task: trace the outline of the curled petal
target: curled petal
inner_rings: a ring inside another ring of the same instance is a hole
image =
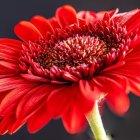
[[[135,76],[140,77],[140,73],[139,69],[140,65],[140,62],[128,62],[130,63],[125,63],[127,64],[122,67],[116,70],[114,70],[114,73],[119,74],[125,76],[131,77]]]
[[[53,28],[53,29],[60,28],[60,26],[58,22],[55,17],[49,19],[48,20]]]
[[[61,27],[63,27],[71,25],[75,23],[77,23],[76,12],[74,8],[68,5],[65,5],[65,6],[58,8],[56,12],[56,17]]]
[[[39,30],[43,37],[46,37],[47,33],[47,32],[54,33],[54,30],[51,25],[47,19],[41,16],[35,16],[29,21]]]
[[[8,93],[7,94],[3,99],[1,102],[0,107],[0,112],[1,116],[4,116],[9,115],[15,113],[17,106],[17,105],[22,97],[32,89],[35,85],[23,85],[25,86],[20,86],[20,87],[15,89]]]
[[[37,86],[37,87],[33,89],[24,96],[20,102],[17,107],[16,113],[16,117],[21,120],[27,119],[28,118],[35,113],[36,110],[44,103],[47,98],[48,95],[54,88],[55,87],[48,85],[47,86],[43,84],[39,86]]]
[[[127,28],[128,33],[130,33],[140,26],[140,10],[135,10],[137,11],[133,14],[130,13],[131,16],[124,24]],[[129,13],[128,12],[128,14],[129,14]]]
[[[85,98],[88,98],[88,100],[93,100],[93,101],[97,99],[99,96],[99,94],[96,89],[96,85],[93,83],[91,82],[93,81],[81,80],[80,79],[79,85],[82,95],[84,95]]]
[[[13,122],[13,123],[9,129],[8,132],[9,134],[13,134],[14,133],[19,129],[25,124],[25,122],[20,120],[17,120],[15,116],[13,117],[15,118]]]
[[[22,77],[30,81],[37,82],[47,82],[47,83],[51,81],[46,79],[45,78],[33,75],[29,74],[21,74]]]
[[[11,127],[13,123],[15,120],[16,119],[12,116],[8,116],[6,117],[5,117],[1,120],[0,125],[0,134],[3,135],[8,132],[8,131]]]
[[[89,11],[81,11],[80,12],[79,11],[77,15],[78,17],[78,18],[83,19],[87,22],[85,23],[94,23],[95,22],[97,17],[95,12]]]
[[[23,42],[22,42],[18,40],[6,38],[1,38],[0,40],[0,44],[2,44],[12,49],[21,49],[21,47]]]
[[[59,117],[65,110],[69,105],[72,99],[73,95],[72,91],[72,87],[63,87],[65,88],[60,88],[53,91],[52,91],[47,100],[48,107],[49,113],[50,111],[51,116],[55,117]]]
[[[20,87],[22,85],[26,85],[26,81],[28,85],[29,84],[30,84],[28,81],[24,80],[19,77],[9,77],[11,78],[6,78],[0,79],[0,92],[5,91],[6,91]]]
[[[86,120],[84,115],[80,110],[75,102],[73,102],[65,112],[62,117],[62,120],[65,128],[68,132],[72,134],[82,131],[83,129],[86,125]]]
[[[110,77],[111,78],[107,77],[102,77],[104,76],[100,77],[96,78],[96,79],[102,86],[102,90],[103,88],[104,93],[106,93],[106,101],[109,106],[113,112],[117,113],[119,115],[123,115],[128,110],[129,106],[129,99],[126,93],[126,90],[124,90],[121,84],[117,82],[113,79]],[[108,84],[105,84],[106,83]]]
[[[130,91],[134,94],[138,96],[140,96],[140,83],[139,85],[140,81],[140,78],[138,78],[128,77],[128,89],[129,93]]]
[[[33,114],[29,119],[27,123],[28,125],[28,131],[31,133],[35,133],[36,132],[46,125],[50,120],[50,116],[48,112],[47,105],[45,104],[39,108],[38,111]]]
[[[26,21],[22,21],[16,25],[14,29],[14,31],[19,38],[26,42],[31,41],[35,41],[39,39],[39,38],[43,38],[43,37],[39,31],[32,23]]]
[[[121,94],[123,93],[119,94],[116,95],[116,94],[111,95],[113,94],[109,94],[106,98],[108,104],[112,111],[116,113],[121,116],[122,115],[127,112],[130,105],[130,102],[128,96],[125,94]]]
[[[69,81],[76,82],[80,81],[79,80],[78,78],[68,72],[64,72],[63,74],[63,78]]]
[[[17,69],[17,65],[14,64],[9,62],[0,60],[0,66],[2,66],[9,69],[14,70],[16,71]]]

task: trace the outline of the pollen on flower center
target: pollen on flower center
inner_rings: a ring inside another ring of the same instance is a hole
[[[38,63],[45,68],[49,69],[50,67],[54,65],[57,66],[62,69],[67,65],[72,66],[70,67],[77,66],[78,66],[82,64],[89,64],[89,65],[96,59],[101,59],[104,55],[108,53],[108,49],[109,49],[104,41],[99,39],[98,37],[84,36],[85,35],[81,36],[77,35],[73,37],[69,37],[68,39],[61,41],[60,41],[52,47],[46,49],[45,54],[46,55],[42,54],[40,57],[37,61],[38,61]]]

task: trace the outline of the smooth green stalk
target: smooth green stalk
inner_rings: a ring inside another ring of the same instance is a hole
[[[86,115],[86,117],[90,126],[92,132],[93,132],[95,139],[96,140],[109,140],[104,129],[103,125],[99,111],[98,107],[98,103],[96,100],[96,102],[93,109],[90,113]]]

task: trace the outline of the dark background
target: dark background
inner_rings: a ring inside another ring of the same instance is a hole
[[[42,15],[49,18],[53,16],[56,8],[64,4],[70,4],[74,6],[77,10],[77,11],[84,10],[92,10],[96,11],[103,10],[108,10],[116,8],[119,8],[121,12],[122,12],[134,9],[140,7],[140,0],[66,0],[30,0],[0,0],[0,37],[16,38],[16,37],[13,32],[13,28],[15,24],[16,24],[21,20],[29,20],[32,16],[37,15]],[[122,118],[119,117],[110,112],[108,108],[105,105],[105,108],[103,116],[103,120],[105,127],[108,132],[112,134],[114,140],[140,140],[140,98],[133,96],[135,95],[130,95],[131,105],[131,106],[129,110],[126,115]],[[37,133],[32,135],[28,133],[25,126],[22,128],[15,134],[11,136],[9,135],[0,136],[0,140],[91,140],[89,133],[90,134],[89,128],[88,130],[80,134],[74,135],[69,135],[64,129],[60,120],[56,120],[58,121],[53,121],[48,124],[47,126]]]

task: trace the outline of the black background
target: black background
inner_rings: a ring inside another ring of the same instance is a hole
[[[12,38],[16,38],[16,37],[13,32],[13,28],[15,24],[22,20],[29,20],[32,16],[37,15],[42,15],[49,18],[53,16],[55,12],[56,8],[64,4],[70,4],[74,6],[77,10],[77,11],[84,10],[92,10],[96,11],[103,10],[110,10],[115,8],[119,8],[121,12],[124,12],[130,10],[135,9],[140,7],[140,0],[66,0],[30,0],[0,0],[0,37]],[[103,117],[102,116],[103,120],[106,130],[113,135],[113,139],[116,140],[140,140],[140,98],[136,97],[133,95],[128,95],[130,96],[131,104],[130,108],[126,115],[122,118],[115,115],[105,106]],[[7,134],[3,136],[0,136],[0,140],[91,140],[89,133],[90,133],[89,129],[86,131],[80,134],[73,135],[69,135],[64,129],[60,120],[56,120],[49,123],[47,126],[37,133],[32,135],[27,132],[26,127],[26,126],[22,127],[17,133],[11,136]]]

